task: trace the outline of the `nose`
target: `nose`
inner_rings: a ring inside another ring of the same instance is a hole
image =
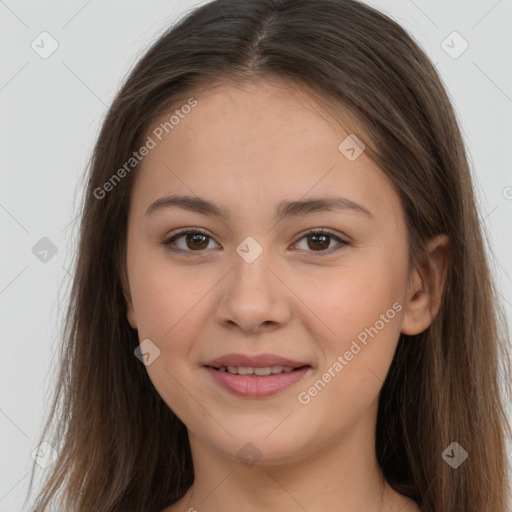
[[[269,255],[270,251],[264,251],[261,255],[252,262],[248,262],[237,254],[233,259],[233,267],[224,280],[220,287],[220,296],[218,300],[215,315],[217,322],[228,328],[237,328],[245,332],[252,333],[260,331],[267,332],[282,327],[291,319],[291,299],[293,294],[286,285],[283,273],[279,271],[279,267]]]

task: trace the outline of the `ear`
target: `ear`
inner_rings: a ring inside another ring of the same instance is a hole
[[[127,319],[130,325],[133,329],[137,329],[137,324],[134,306],[133,305],[127,272],[126,265],[123,265],[121,272],[121,284],[123,293],[126,303],[126,307]]]
[[[426,245],[426,252],[422,255],[417,269],[414,269],[410,279],[402,325],[401,332],[407,335],[419,334],[429,327],[439,310],[443,294],[449,259],[449,237],[444,233],[429,240]]]

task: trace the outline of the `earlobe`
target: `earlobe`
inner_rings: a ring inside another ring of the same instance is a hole
[[[426,253],[422,255],[418,268],[414,270],[410,280],[410,285],[405,303],[404,313],[401,332],[407,335],[419,334],[429,327],[439,310],[443,295],[449,261],[449,237],[444,233],[429,240],[426,245]]]

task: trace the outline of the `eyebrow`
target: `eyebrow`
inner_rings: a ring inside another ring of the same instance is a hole
[[[312,213],[328,211],[348,211],[373,218],[372,213],[365,207],[347,198],[331,196],[315,198],[306,200],[288,201],[281,201],[278,205],[275,216],[279,220],[289,217],[302,216]],[[179,195],[172,195],[167,197],[163,197],[156,200],[147,208],[145,215],[150,215],[165,209],[178,207],[177,208],[209,216],[213,216],[223,219],[229,219],[231,216],[229,210],[221,207],[214,202],[197,196]]]

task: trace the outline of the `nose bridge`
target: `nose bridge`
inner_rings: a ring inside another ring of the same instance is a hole
[[[259,242],[254,236],[248,236],[235,248],[234,267],[233,285],[241,287],[240,291],[244,293],[248,290],[253,290],[253,294],[262,292],[267,295],[275,289],[275,277],[270,270],[271,266],[276,266],[272,256],[272,252],[268,245],[270,237],[259,236]],[[267,244],[264,248],[263,244]]]
[[[289,312],[286,295],[286,289],[276,276],[277,261],[273,256],[273,251],[265,247],[259,242],[253,237],[248,236],[235,249],[232,271],[224,289],[223,297],[217,312],[218,320],[224,322],[237,323],[242,329],[253,330],[264,323],[282,323],[288,318]],[[266,237],[267,242],[271,237]]]

